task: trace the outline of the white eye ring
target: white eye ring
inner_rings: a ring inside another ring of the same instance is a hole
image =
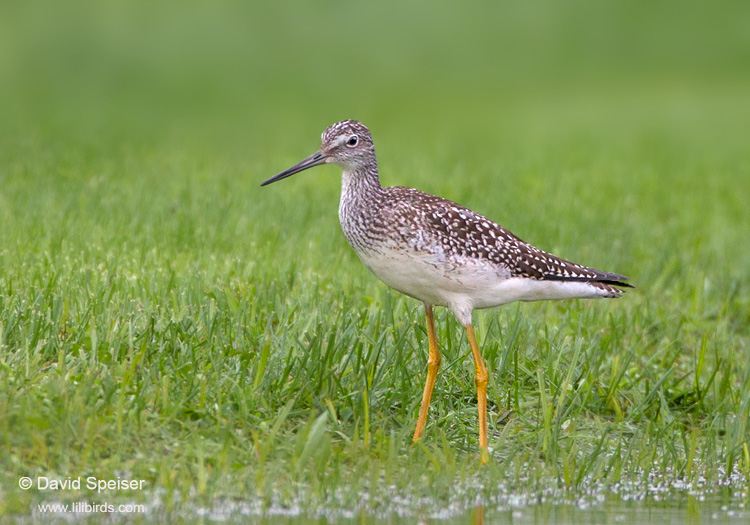
[[[359,140],[358,136],[356,134],[349,137],[349,138],[346,142],[347,146],[351,147],[355,147],[358,144]]]

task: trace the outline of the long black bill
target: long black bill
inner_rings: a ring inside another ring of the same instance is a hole
[[[272,183],[283,179],[307,169],[316,166],[323,164],[326,162],[327,157],[319,151],[308,157],[284,171],[272,177],[261,184],[262,187]]]

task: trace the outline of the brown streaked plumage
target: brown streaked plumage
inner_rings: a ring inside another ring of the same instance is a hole
[[[346,120],[332,125],[323,132],[321,150],[263,183],[267,185],[314,166],[332,162],[342,168],[342,187],[339,216],[344,235],[364,264],[379,278],[391,287],[424,303],[429,337],[428,375],[413,441],[419,440],[425,424],[433,387],[440,364],[440,355],[434,329],[433,306],[448,306],[465,327],[475,362],[479,412],[479,439],[483,462],[489,458],[486,422],[486,390],[488,377],[471,324],[472,311],[513,302],[578,298],[617,298],[629,287],[624,276],[576,264],[545,252],[527,243],[496,223],[469,209],[448,200],[406,187],[384,187],[380,185],[374,146],[370,132],[361,122]]]

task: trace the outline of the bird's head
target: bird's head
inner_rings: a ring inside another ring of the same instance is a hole
[[[321,137],[322,145],[321,149],[293,166],[262,183],[262,187],[312,167],[328,163],[337,165],[345,171],[350,172],[362,169],[375,162],[375,152],[371,135],[367,127],[360,122],[353,120],[345,120],[332,125],[325,130]]]

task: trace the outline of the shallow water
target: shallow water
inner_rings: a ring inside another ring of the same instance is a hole
[[[473,524],[494,523],[518,523],[627,524],[652,523],[668,524],[705,523],[750,523],[750,512],[735,505],[726,505],[719,502],[699,501],[694,496],[684,501],[654,501],[650,499],[623,501],[612,500],[586,507],[579,507],[573,504],[537,504],[507,509],[488,508],[478,506],[461,513],[414,515],[404,515],[392,514],[378,517],[369,515],[364,511],[357,515],[318,516],[314,517],[303,515],[286,516],[278,515],[244,515],[240,512],[232,513],[213,512],[201,517],[210,521],[261,523],[272,525],[282,524],[341,523],[407,524],[416,523],[469,523]]]
[[[394,487],[387,487],[376,495],[364,491],[352,500],[352,493],[341,487],[323,502],[313,503],[314,499],[303,489],[297,492],[298,501],[283,500],[281,495],[272,496],[270,501],[256,497],[215,500],[210,506],[201,506],[174,496],[175,501],[171,511],[165,510],[163,493],[144,505],[144,513],[127,517],[148,521],[164,521],[284,524],[337,523],[407,524],[418,523],[517,523],[626,524],[653,523],[682,525],[696,523],[750,523],[750,481],[738,472],[709,481],[699,476],[687,481],[668,472],[647,475],[646,480],[605,485],[587,478],[576,490],[565,489],[556,483],[541,484],[539,490],[519,489],[501,484],[483,485],[475,480],[454,485],[447,502],[434,498],[401,493]],[[84,513],[52,516],[32,513],[32,519],[53,518],[99,523],[104,516]],[[108,516],[108,520],[117,522],[127,518],[123,516]]]
[[[279,524],[339,523],[409,524],[414,523],[521,523],[626,524],[649,523],[671,524],[702,523],[750,523],[750,511],[747,506],[746,482],[737,485],[699,489],[652,486],[646,492],[639,494],[625,491],[620,487],[614,487],[596,495],[568,501],[550,501],[544,496],[534,498],[510,495],[501,502],[479,505],[462,509],[448,507],[427,509],[409,508],[399,503],[375,513],[364,508],[355,511],[347,510],[319,509],[311,514],[294,507],[272,506],[263,510],[246,503],[219,504],[212,509],[195,509],[194,517],[215,521]],[[186,519],[190,519],[189,515],[182,515]]]

